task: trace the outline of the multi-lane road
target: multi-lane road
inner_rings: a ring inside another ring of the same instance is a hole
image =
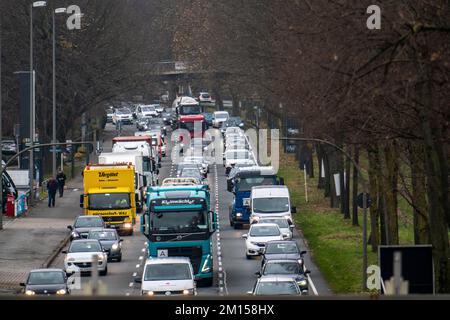
[[[214,282],[212,287],[198,289],[199,296],[212,295],[216,296],[225,295],[243,295],[252,288],[256,279],[255,272],[259,271],[260,263],[259,258],[248,260],[245,255],[245,242],[242,238],[243,234],[247,232],[247,228],[236,230],[229,225],[228,214],[233,195],[226,190],[226,180],[224,167],[220,163],[211,165],[208,180],[211,190],[211,202],[218,215],[219,227],[214,236]],[[134,283],[134,278],[141,275],[146,257],[146,238],[141,234],[138,222],[135,227],[135,232],[133,236],[123,237],[124,241],[122,246],[123,254],[122,263],[112,262],[108,263],[108,276],[100,277],[101,283],[101,288],[107,295],[122,296],[134,296],[140,294],[140,285]],[[329,290],[318,269],[307,254],[305,258],[305,264],[311,272],[309,280],[310,286],[310,295],[329,295]],[[160,183],[164,178],[176,176],[176,165],[172,162],[170,157],[171,146],[169,141],[167,151],[167,157],[163,158],[162,167],[160,171]],[[114,125],[107,124],[104,134],[103,152],[109,152],[111,148],[111,140],[117,134]],[[74,290],[73,295],[84,294],[88,288],[92,278],[88,276],[82,276],[81,290]],[[63,268],[64,254],[59,254],[51,266]],[[294,238],[302,249],[306,248],[304,240],[299,232],[295,231]],[[135,126],[125,126],[121,135],[134,135]],[[300,209],[298,214],[302,214]]]

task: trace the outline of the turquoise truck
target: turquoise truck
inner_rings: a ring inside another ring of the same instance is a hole
[[[147,210],[141,217],[141,232],[148,238],[148,257],[189,257],[193,267],[197,284],[210,287],[213,283],[213,261],[212,236],[217,228],[217,220],[216,213],[210,210],[210,191],[208,185],[193,185],[191,186],[176,186],[148,187],[146,196]]]

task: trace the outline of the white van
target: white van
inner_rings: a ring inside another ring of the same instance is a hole
[[[145,264],[143,273],[141,278],[136,278],[134,282],[141,283],[141,295],[156,296],[189,295],[196,295],[196,284],[194,280],[194,274],[192,265],[189,258],[185,257],[167,257],[163,258],[148,258]]]
[[[288,220],[289,224],[293,223],[292,213],[297,213],[296,207],[291,207],[290,195],[287,186],[281,185],[272,185],[270,186],[256,186],[252,187],[250,198],[250,206],[251,210],[250,223],[256,222],[262,217],[284,217]]]

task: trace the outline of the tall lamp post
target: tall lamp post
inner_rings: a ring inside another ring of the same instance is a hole
[[[65,8],[58,8],[52,11],[53,36],[53,93],[53,97],[52,116],[53,120],[52,129],[52,142],[54,143],[58,142],[56,140],[56,33],[55,18],[55,14],[65,13],[68,10]],[[56,178],[56,148],[53,148],[52,157],[52,176]]]
[[[44,7],[48,6],[46,1],[35,1],[30,6],[30,143],[32,148],[34,144],[35,134],[35,109],[34,86],[34,72],[33,49],[33,8]],[[34,186],[34,149],[31,148],[29,158],[29,174],[30,182],[29,180],[30,192],[30,198],[32,204],[34,199],[34,194],[33,190]]]

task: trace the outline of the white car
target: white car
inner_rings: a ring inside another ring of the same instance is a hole
[[[204,157],[194,156],[186,156],[183,158],[183,162],[186,163],[196,163],[202,166],[202,173],[205,174],[209,173],[209,166]]]
[[[146,119],[150,118],[155,117],[159,114],[158,113],[154,105],[141,105],[139,106],[138,106],[136,111],[137,119],[141,120],[142,119]]]
[[[154,106],[158,114],[162,114],[160,113],[164,112],[164,107],[159,104],[158,104],[154,105]]]
[[[246,241],[246,256],[248,260],[253,256],[257,256],[262,253],[266,245],[270,241],[283,240],[287,239],[284,237],[277,224],[273,223],[260,223],[256,224],[251,224],[248,234],[241,235]]]
[[[227,127],[225,131],[225,135],[226,137],[232,135],[230,134],[234,134],[243,135],[244,133],[242,129],[238,127]]]
[[[67,251],[62,251],[66,256],[64,260],[64,267],[65,271],[69,273],[74,271],[74,268],[79,268],[80,272],[92,272],[92,264],[93,256],[96,255],[98,256],[98,270],[101,276],[105,276],[108,270],[107,265],[107,261],[108,257],[107,253],[108,251],[102,248],[101,243],[96,239],[85,239],[81,240],[74,240]]]
[[[115,110],[113,116],[112,115],[112,120],[113,124],[117,124],[118,121],[122,121],[120,122],[125,123],[131,124],[133,120],[133,115],[130,109],[128,108],[120,108]]]
[[[200,92],[199,94],[198,101],[201,102],[206,102],[211,103],[212,101],[210,94],[207,92]]]
[[[223,122],[226,122],[229,118],[229,113],[226,111],[215,111],[213,115],[213,127],[218,128],[220,128]]]
[[[143,273],[141,278],[136,278],[134,282],[141,283],[141,294],[149,296],[161,296],[184,295],[196,295],[196,284],[194,280],[194,274],[192,265],[189,258],[185,257],[168,257],[166,258],[148,258],[145,264]]]
[[[229,150],[225,151],[224,156],[224,165],[226,169],[226,173],[227,175],[230,171],[233,165],[242,164],[251,166],[256,165],[256,161],[253,157],[253,155],[249,150],[243,149],[236,149],[232,150]]]
[[[284,217],[272,217],[268,216],[270,217],[264,217],[258,218],[253,222],[256,223],[274,223],[278,225],[283,236],[285,236],[285,239],[290,240],[293,238],[293,232],[294,226],[293,224],[289,224],[289,221]]]

